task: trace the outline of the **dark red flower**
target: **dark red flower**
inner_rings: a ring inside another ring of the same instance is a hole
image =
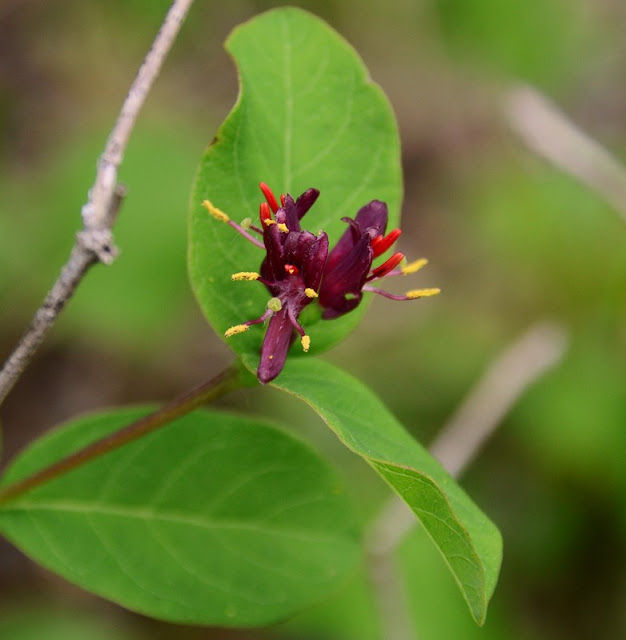
[[[261,358],[257,374],[260,381],[265,384],[275,378],[283,368],[289,348],[298,332],[304,352],[309,350],[311,340],[297,320],[303,309],[315,299],[322,308],[322,317],[326,319],[336,318],[354,309],[362,299],[363,291],[370,291],[395,300],[409,300],[436,294],[440,289],[421,289],[409,291],[403,296],[394,295],[367,284],[383,277],[413,273],[427,263],[422,259],[401,268],[397,268],[404,259],[403,253],[395,253],[378,267],[372,268],[373,261],[391,248],[400,235],[400,230],[396,229],[385,235],[388,214],[386,204],[376,199],[360,209],[355,219],[343,218],[349,227],[329,254],[328,249],[328,236],[322,231],[317,235],[301,230],[300,221],[318,198],[319,190],[309,188],[295,202],[290,195],[282,195],[279,203],[268,186],[261,182],[260,187],[267,201],[260,204],[261,228],[254,226],[249,218],[238,225],[206,199],[202,204],[215,218],[229,224],[254,244],[267,252],[259,272],[242,272],[231,275],[233,280],[257,280],[264,284],[272,296],[267,305],[267,309],[260,317],[232,327],[225,332],[226,337],[248,330],[250,326],[269,320],[261,351]],[[250,233],[250,231],[262,236],[262,242]]]

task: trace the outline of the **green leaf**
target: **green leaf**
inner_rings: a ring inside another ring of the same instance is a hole
[[[375,198],[388,202],[390,226],[397,225],[402,191],[398,133],[394,116],[382,90],[372,82],[358,55],[340,36],[319,19],[299,9],[285,8],[264,13],[234,30],[226,44],[238,66],[241,95],[202,160],[192,194],[190,222],[189,264],[191,283],[204,314],[221,337],[228,327],[259,317],[264,311],[270,293],[260,283],[232,282],[229,275],[241,271],[258,271],[264,254],[228,226],[211,218],[200,203],[207,198],[237,222],[249,217],[258,221],[258,209],[262,196],[257,184],[264,180],[276,193],[289,192],[295,197],[311,186],[320,189],[320,198],[303,220],[303,226],[315,233],[321,229],[327,232],[332,246],[347,227],[340,217],[354,216],[359,208]],[[354,312],[332,322],[308,320],[306,328],[314,351],[320,352],[343,338],[358,322],[367,305],[363,304]],[[229,345],[240,354],[258,353],[264,332],[261,325],[229,340]]]
[[[0,510],[0,528],[3,534],[37,562],[80,586],[144,614],[176,622],[231,626],[261,625],[280,619],[325,595],[355,565],[360,553],[348,515],[350,511],[335,474],[309,447],[284,432],[252,420],[223,413],[198,411],[13,500]],[[125,409],[76,420],[35,443],[12,465],[3,480],[3,485],[16,481],[79,448],[118,429],[146,413],[146,409]]]
[[[310,358],[288,361],[281,375],[271,384],[303,400],[316,411],[347,447],[365,459],[409,505],[443,555],[469,606],[474,619],[481,625],[485,620],[488,602],[495,588],[501,562],[502,544],[498,529],[429,453],[403,428],[371,390],[344,372],[324,362]],[[251,369],[257,365],[252,357],[243,361]]]

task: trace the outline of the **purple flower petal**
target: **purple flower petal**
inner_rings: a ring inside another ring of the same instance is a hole
[[[306,214],[316,201],[320,194],[319,190],[313,188],[309,188],[302,194],[298,198],[295,203],[296,209],[296,213],[299,220]]]
[[[387,204],[378,200],[373,200],[361,208],[357,214],[355,220],[362,232],[364,232],[368,229],[376,229],[376,235],[384,235],[386,228],[388,216]]]
[[[284,367],[288,351],[292,341],[294,328],[289,317],[287,307],[283,306],[281,310],[275,313],[269,321],[268,326],[262,346],[260,362],[257,372],[257,376],[260,382],[265,384],[277,377]]]
[[[281,232],[276,224],[272,224],[264,230],[263,238],[266,249],[266,256],[262,263],[260,272],[263,278],[271,282],[275,282],[281,279],[285,276],[284,265],[285,264],[283,243],[284,243],[288,234]]]
[[[328,253],[328,238],[326,232],[316,236],[306,231],[295,234],[290,232],[284,247],[284,259],[286,263],[298,265],[304,286],[317,290],[320,285]]]
[[[369,233],[365,233],[351,249],[347,254],[343,255],[339,261],[329,270],[327,266],[319,293],[319,303],[324,308],[323,318],[328,319],[335,318],[352,310],[358,305],[362,297],[362,288],[366,281],[373,259],[373,250],[371,246],[371,239]]]
[[[373,200],[358,211],[355,220],[348,218],[341,218],[350,225],[346,230],[329,254],[326,270],[331,270],[350,252],[362,236],[367,232],[372,238],[378,235],[384,235],[386,229],[388,214],[387,205],[383,202],[377,200]]]
[[[300,195],[295,202],[290,194],[284,195],[284,204],[281,208],[285,214],[285,221],[290,231],[301,231],[300,222],[299,222],[313,205],[319,196],[319,190],[311,188]]]

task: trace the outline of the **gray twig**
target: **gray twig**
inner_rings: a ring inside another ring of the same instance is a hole
[[[152,45],[131,86],[98,164],[96,178],[82,211],[83,229],[79,231],[67,262],[24,334],[0,371],[0,405],[2,403],[29,363],[58,316],[91,266],[98,262],[109,264],[114,260],[118,252],[113,240],[112,227],[126,190],[117,181],[118,169],[138,114],[189,9],[194,0],[174,0]]]
[[[457,411],[442,429],[430,449],[450,474],[458,477],[497,428],[503,418],[525,390],[544,373],[560,361],[566,349],[567,337],[563,328],[549,323],[542,323],[533,326],[496,358],[462,403]],[[393,565],[393,552],[404,538],[418,523],[414,514],[400,497],[394,496],[387,501],[371,525],[366,538],[366,551],[374,592],[379,608],[386,640],[411,640],[416,637],[405,608],[398,604],[403,598],[403,589]]]
[[[505,112],[511,126],[532,150],[546,159],[560,169],[568,173],[592,189],[626,219],[626,168],[604,148],[579,128],[543,95],[531,87],[521,86],[510,91],[506,97]]]

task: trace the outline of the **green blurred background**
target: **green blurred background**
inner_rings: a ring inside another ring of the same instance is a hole
[[[419,530],[409,536],[396,558],[409,594],[420,639],[614,639],[626,637],[626,224],[599,197],[531,154],[507,128],[502,109],[504,94],[521,81],[536,86],[618,157],[626,158],[626,3],[616,0],[322,0],[294,3],[323,17],[355,46],[397,110],[402,139],[406,189],[401,247],[410,257],[429,256],[431,265],[411,282],[416,286],[442,286],[443,296],[414,305],[375,300],[362,326],[327,357],[366,380],[424,444],[431,440],[496,355],[533,322],[550,318],[569,331],[569,349],[560,364],[529,388],[463,478],[463,485],[501,528],[506,546],[502,574],[484,629],[476,628],[440,557]],[[129,189],[115,232],[122,253],[113,266],[93,268],[35,360],[2,409],[4,461],[49,426],[91,409],[146,400],[164,400],[223,369],[232,356],[200,316],[186,280],[186,211],[190,187],[200,156],[237,96],[236,76],[221,43],[235,24],[280,3],[238,0],[217,3],[197,0],[134,131],[120,174]],[[0,358],[8,354],[68,255],[98,157],[130,83],[169,5],[168,0],[1,0],[0,17]],[[83,592],[35,566],[6,543],[0,541],[0,637],[7,640],[214,639],[381,640],[366,580],[358,575],[327,602],[276,628],[241,632],[182,627],[147,620]],[[317,444],[342,469],[364,524],[375,515],[388,492],[365,466],[342,449],[313,413],[275,391],[233,395],[228,404],[279,418]]]

